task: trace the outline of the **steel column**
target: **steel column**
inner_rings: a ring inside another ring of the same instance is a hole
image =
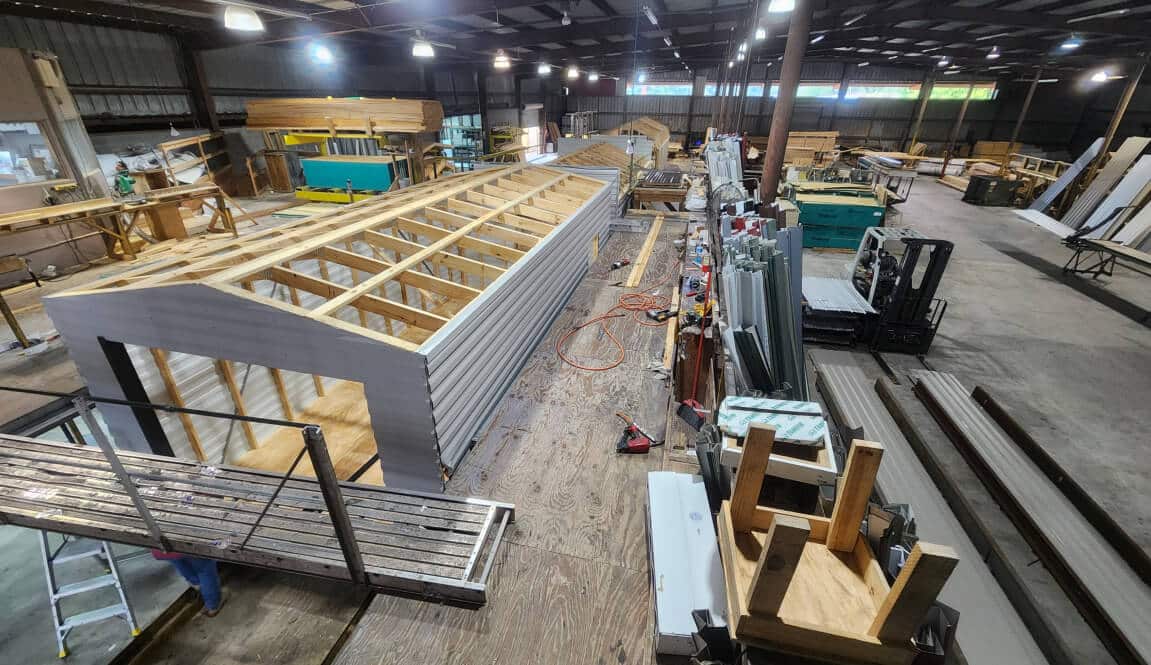
[[[1108,127],[1100,153],[1101,159],[1094,160],[1091,167],[1081,182],[1086,184],[1090,184],[1106,158],[1111,144],[1144,72],[1150,55],[1139,62],[1138,68],[1134,75],[1130,76],[1125,89]]]
[[[953,154],[958,136],[968,108],[974,86],[973,82],[969,87],[966,97],[964,99],[949,137],[944,156],[944,160],[941,171],[940,178],[947,175],[946,171]]]
[[[1007,172],[1011,157],[1011,148],[1015,143],[1020,133],[1022,125],[1026,118],[1040,79],[1042,72],[1042,67],[1037,67],[1013,130],[1009,140],[1008,148],[1000,168],[1000,175],[1004,175]]]
[[[909,132],[910,138],[904,147],[904,152],[909,152],[918,141],[921,130],[926,108],[932,92],[935,80],[933,72],[929,69],[925,74],[921,87],[914,118]]]
[[[813,7],[813,0],[797,0],[795,8],[792,12],[780,75],[780,89],[774,107],[765,158],[760,191],[761,200],[766,204],[772,203],[776,198],[792,114],[806,49],[808,44]]]

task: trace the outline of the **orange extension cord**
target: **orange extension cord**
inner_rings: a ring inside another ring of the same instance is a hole
[[[672,302],[670,297],[650,294],[649,292],[661,287],[678,274],[678,268],[683,258],[678,254],[664,277],[654,284],[634,292],[621,294],[616,305],[606,312],[573,327],[558,339],[555,346],[556,353],[563,362],[578,369],[588,371],[606,371],[619,366],[626,358],[624,347],[608,326],[607,320],[626,317],[626,312],[632,312],[632,319],[641,326],[650,327],[661,327],[667,325],[668,321],[658,322],[650,322],[645,319],[647,310],[656,310],[668,308]],[[617,350],[617,357],[609,364],[599,367],[583,365],[565,355],[563,348],[569,339],[576,333],[592,324],[599,324],[604,333]]]

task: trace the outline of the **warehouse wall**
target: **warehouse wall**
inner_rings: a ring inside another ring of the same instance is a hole
[[[1037,146],[1048,153],[1076,155],[1105,130],[1123,88],[1122,80],[1090,87],[1062,80],[1055,84],[1040,85],[1019,139],[1025,144]],[[874,145],[900,149],[911,131],[916,105],[915,100],[885,99],[828,99],[798,98],[792,120],[793,130],[837,130],[846,145]],[[605,129],[617,126],[630,117],[649,115],[668,125],[677,136],[690,131],[698,139],[711,123],[718,99],[702,96],[705,83],[716,81],[714,71],[693,78],[696,99],[674,96],[625,96],[624,81],[614,82],[605,93],[604,87],[575,86],[566,101],[567,111],[597,111],[597,127]],[[1021,107],[1030,82],[1011,79],[999,81],[999,93],[994,101],[971,101],[958,137],[961,143],[971,132],[977,140],[1008,140]],[[806,62],[802,75],[803,82],[896,82],[922,83],[924,71],[910,68],[873,66],[863,68],[831,62]],[[935,152],[941,151],[953,129],[962,101],[934,100],[928,103],[920,138]],[[1120,129],[1119,136],[1151,134],[1151,84],[1141,86]],[[744,127],[751,134],[766,134],[770,128],[771,98],[753,97],[746,102]],[[778,74],[778,67],[755,66],[749,81],[759,84]],[[686,72],[652,75],[648,81],[675,82],[689,80]],[[967,80],[964,76],[938,76],[940,83],[957,83]]]
[[[57,55],[90,131],[194,126],[179,41],[172,34],[0,15],[0,46],[43,50]],[[264,45],[215,50],[204,53],[205,72],[219,112],[227,123],[241,123],[244,100],[252,97],[325,94],[424,97],[433,96],[444,103],[447,114],[474,112],[479,103],[474,69],[433,72],[426,80],[420,68],[409,65],[394,68],[341,61],[327,68],[313,64],[302,46]],[[661,97],[624,97],[624,82],[605,79],[596,84],[567,82],[558,70],[545,81],[530,75],[520,79],[518,104],[544,103],[547,119],[558,122],[563,111],[592,110],[600,112],[600,127],[611,128],[632,115],[653,115],[680,134],[690,130],[699,134],[709,125],[715,98]],[[1123,87],[1122,80],[1090,88],[1066,81],[1041,87],[1021,139],[1050,151],[1070,150],[1074,155],[1104,131]],[[892,147],[903,139],[910,124],[915,102],[904,100],[829,100],[799,99],[793,121],[796,129],[837,129],[848,143],[873,143]],[[1026,82],[1005,82],[998,100],[971,104],[960,138],[973,128],[978,139],[1007,139],[1026,90]],[[803,80],[829,81],[922,81],[922,69],[874,65],[862,68],[831,62],[805,63]],[[936,150],[946,140],[961,102],[937,101],[929,104],[923,136]],[[494,72],[482,62],[478,70],[485,78],[488,108],[510,108],[517,104],[515,77]],[[1151,80],[1137,92],[1118,135],[1151,134]],[[747,105],[747,128],[754,133],[766,133],[770,122],[770,99],[752,98]],[[774,68],[753,67],[752,82],[778,74],[778,63]],[[687,72],[676,72],[659,79],[685,80]],[[706,77],[695,77],[696,92],[700,95]]]

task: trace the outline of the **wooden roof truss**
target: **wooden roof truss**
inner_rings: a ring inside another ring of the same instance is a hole
[[[359,327],[363,333],[404,349],[415,350],[572,214],[603,185],[599,181],[557,170],[523,165],[468,173],[372,200],[185,257],[135,271],[92,285],[87,291],[115,288],[147,288],[186,282],[206,283],[231,292],[236,296],[295,308],[301,315],[323,321],[335,318]]]

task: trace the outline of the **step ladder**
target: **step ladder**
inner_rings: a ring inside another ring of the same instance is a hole
[[[68,654],[66,640],[70,631],[76,627],[118,617],[125,619],[133,637],[139,635],[140,631],[125,593],[111,547],[107,542],[64,536],[60,547],[53,549],[49,544],[47,531],[40,531],[40,540],[58,646],[58,657],[65,658]],[[120,602],[100,608],[64,617],[60,605],[60,600],[114,586]],[[56,577],[58,565],[97,557],[107,570],[106,574],[59,586]]]

